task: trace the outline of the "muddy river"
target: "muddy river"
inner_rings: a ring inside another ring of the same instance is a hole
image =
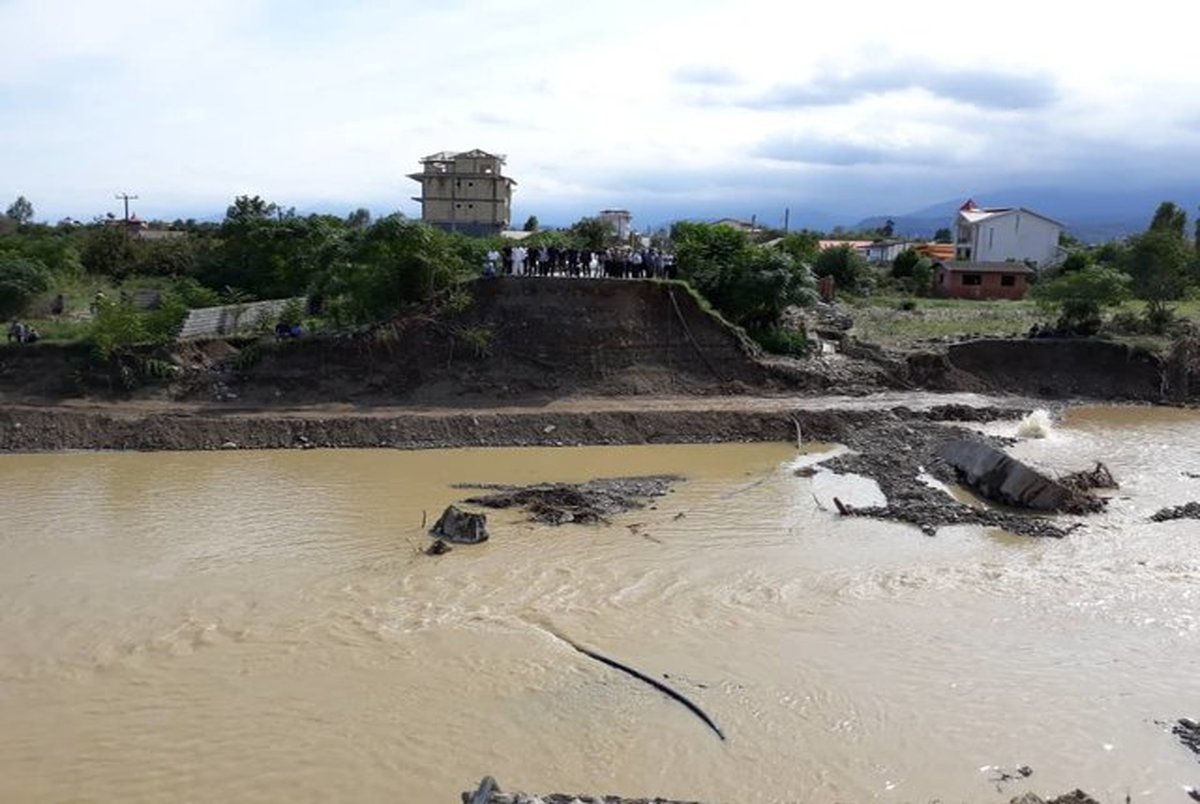
[[[1103,800],[1179,801],[1184,784],[1200,784],[1200,765],[1156,722],[1200,712],[1200,522],[1146,523],[1149,513],[1199,496],[1200,414],[1158,410],[1075,410],[1045,439],[1022,442],[1013,453],[1050,469],[1076,469],[1102,457],[1123,485],[1107,511],[1064,540],[1034,540],[970,528],[946,529],[933,539],[906,525],[839,518],[827,508],[840,484],[830,477],[796,478],[793,468],[814,458],[787,444],[537,449],[9,455],[0,457],[0,801],[359,801],[450,802],[488,773],[509,788],[685,797],[713,801],[1005,801],[1028,788],[1057,794],[1081,785]],[[527,482],[666,472],[689,478],[653,508],[621,515],[610,527],[532,525],[518,512],[492,513],[492,542],[426,558],[422,520],[461,496],[452,482]],[[554,632],[668,680],[707,711],[728,735],[723,743],[679,703],[570,649]],[[1033,768],[1027,781],[997,784],[998,768]]]

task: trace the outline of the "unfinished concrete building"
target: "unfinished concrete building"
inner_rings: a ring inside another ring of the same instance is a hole
[[[510,227],[512,194],[516,181],[501,174],[506,157],[476,149],[460,153],[442,152],[421,159],[422,171],[408,176],[422,184],[421,196],[412,198],[422,204],[422,221],[443,229],[478,236],[495,234]]]

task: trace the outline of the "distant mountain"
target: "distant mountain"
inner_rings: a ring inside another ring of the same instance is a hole
[[[1166,200],[1175,201],[1194,216],[1200,200],[1200,187],[1175,187],[1102,189],[1027,187],[981,193],[972,197],[979,205],[988,207],[1021,206],[1063,222],[1070,233],[1084,242],[1100,242],[1119,238],[1145,230],[1159,203]],[[956,198],[905,214],[871,216],[855,224],[854,229],[876,229],[882,227],[889,218],[894,221],[896,235],[929,238],[937,229],[950,226],[958,209],[967,198]]]

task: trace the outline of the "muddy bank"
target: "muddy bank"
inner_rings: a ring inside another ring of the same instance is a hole
[[[888,410],[791,409],[785,405],[770,410],[733,404],[713,409],[639,409],[634,401],[628,409],[548,411],[536,407],[501,411],[455,411],[423,412],[367,410],[361,413],[322,414],[297,410],[287,414],[196,412],[181,414],[157,413],[123,415],[107,410],[23,406],[0,408],[0,451],[15,452],[70,450],[166,450],[368,448],[420,449],[480,446],[554,446],[628,444],[796,441],[798,426],[805,441],[836,441],[885,415],[892,420],[928,421],[965,416],[1015,419],[1028,411],[1023,408],[971,408],[955,405],[916,410],[901,407]]]
[[[545,401],[569,396],[736,395],[767,393],[867,395],[889,390],[915,390],[1020,393],[1041,397],[1183,402],[1190,398],[1190,378],[1200,368],[1185,349],[1170,358],[1103,340],[1040,339],[974,340],[920,353],[898,352],[842,338],[837,353],[797,359],[765,355],[746,335],[717,316],[682,283],[626,280],[571,281],[558,278],[506,277],[470,285],[470,302],[460,311],[419,309],[384,324],[351,332],[279,342],[269,336],[179,343],[171,347],[134,350],[119,364],[99,362],[87,345],[0,346],[0,403],[53,402],[76,399],[153,399],[192,403],[228,402],[267,409],[337,402],[373,406],[414,405],[487,408],[515,401]]]
[[[1165,402],[1171,400],[1181,401],[1188,393],[1186,378],[1172,382],[1168,362],[1153,353],[1124,344],[1096,339],[981,339],[952,344],[944,352],[926,353],[910,356],[908,360],[909,377],[915,386],[940,390],[980,390],[1022,393],[1048,399],[1086,398],[1104,400]]]

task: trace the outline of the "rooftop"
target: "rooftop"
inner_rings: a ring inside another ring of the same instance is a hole
[[[506,162],[506,156],[501,154],[494,154],[478,149],[474,149],[469,151],[459,152],[443,151],[425,157],[419,160],[422,164],[433,162],[448,162],[453,161],[458,158],[492,158],[497,160],[502,164]]]
[[[947,260],[938,262],[937,265],[944,267],[947,271],[954,272],[985,273],[1008,273],[1031,274],[1035,272],[1027,265],[1020,262],[964,262]]]

